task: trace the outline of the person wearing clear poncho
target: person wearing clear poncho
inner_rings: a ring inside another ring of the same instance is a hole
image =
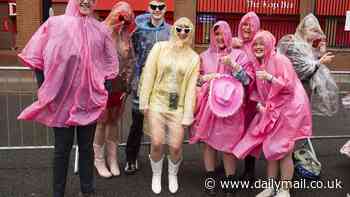
[[[116,78],[112,80],[111,87],[111,93],[108,98],[107,107],[104,113],[97,123],[94,141],[94,147],[95,159],[94,163],[99,175],[104,178],[109,178],[113,176],[120,176],[120,171],[118,163],[118,152],[119,130],[118,125],[124,112],[125,105],[127,96],[131,88],[131,80],[133,73],[133,69],[135,62],[135,58],[134,51],[132,46],[131,37],[135,27],[133,10],[129,4],[123,1],[120,1],[114,5],[110,13],[104,22],[108,26],[112,26],[113,23],[117,24],[113,30],[112,38],[115,40],[116,48],[118,53],[119,67],[120,72]]]
[[[302,82],[311,99],[312,105],[312,111],[314,115],[327,116],[333,116],[338,110],[338,87],[331,75],[330,70],[325,66],[331,64],[334,57],[331,53],[326,53],[325,44],[325,36],[316,17],[312,14],[309,14],[301,21],[294,35],[286,35],[279,40],[278,47],[278,51],[288,57],[291,61],[295,70],[297,73],[299,78]]]
[[[74,140],[75,130],[77,135],[77,143],[79,147],[79,171],[81,195],[85,197],[93,195],[95,189],[93,165],[94,160],[93,151],[93,143],[96,121],[102,114],[107,104],[108,94],[105,83],[116,77],[118,73],[118,56],[111,35],[112,31],[105,25],[95,19],[93,15],[93,11],[97,0],[69,0],[66,10],[64,15],[50,17],[35,33],[19,55],[20,60],[27,66],[41,73],[43,80],[39,81],[38,100],[28,107],[19,115],[18,119],[38,122],[47,126],[53,128],[54,138],[53,185],[53,197],[64,197],[70,154]]]
[[[193,114],[195,103],[196,84],[198,76],[200,60],[199,56],[191,47],[192,41],[194,34],[194,25],[188,18],[182,17],[176,21],[171,29],[171,35],[169,41],[156,42],[149,54],[144,68],[142,72],[140,91],[140,110],[143,111],[147,125],[143,128],[145,133],[150,134],[151,140],[151,146],[150,161],[153,173],[152,180],[152,191],[158,195],[161,191],[161,179],[163,160],[163,144],[167,143],[169,146],[168,169],[169,189],[171,193],[176,193],[178,189],[178,184],[177,175],[182,159],[182,146],[184,138],[184,128],[190,126],[194,120]]]

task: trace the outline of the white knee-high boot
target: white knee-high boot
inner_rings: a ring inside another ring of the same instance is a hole
[[[120,175],[120,171],[118,163],[117,154],[117,146],[116,142],[111,141],[107,140],[106,142],[107,152],[107,163],[109,167],[110,171],[113,176],[118,176]]]
[[[110,178],[112,175],[106,166],[106,163],[104,154],[105,154],[104,150],[104,146],[99,145],[97,144],[93,144],[94,150],[94,164],[96,168],[99,175],[104,178]]]
[[[169,187],[169,191],[173,194],[177,192],[179,187],[178,184],[178,180],[177,176],[180,165],[182,161],[182,159],[181,159],[175,163],[174,164],[168,155],[168,171]]]
[[[156,162],[152,160],[151,156],[149,156],[150,162],[151,162],[152,174],[153,172],[152,179],[152,191],[156,194],[160,194],[161,190],[161,179],[163,163],[164,157],[160,158],[162,159]]]

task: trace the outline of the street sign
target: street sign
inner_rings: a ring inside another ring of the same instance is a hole
[[[350,11],[347,11],[346,16],[346,22],[345,27],[345,31],[350,31]]]

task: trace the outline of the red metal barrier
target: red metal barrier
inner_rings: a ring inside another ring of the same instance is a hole
[[[254,11],[260,14],[270,14],[293,15],[298,15],[300,7],[300,0],[197,0],[197,12],[225,13],[245,13],[249,11]]]

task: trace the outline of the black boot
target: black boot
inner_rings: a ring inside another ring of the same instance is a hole
[[[80,192],[79,195],[79,197],[94,197],[95,196],[95,192],[85,193]]]
[[[251,181],[249,182],[253,183],[255,179],[255,158],[251,156],[248,156],[245,160],[245,167],[244,172],[240,179],[242,180]]]
[[[204,190],[208,196],[216,196],[218,183],[217,182],[217,176],[215,172],[216,171],[208,171],[204,177],[204,182],[203,180],[204,186]],[[213,189],[212,187],[213,185]]]
[[[226,184],[230,186],[234,185],[239,186],[233,182],[240,180],[239,179],[236,175],[229,175],[224,178],[224,180],[228,183]],[[233,188],[232,187],[224,189],[225,195],[227,197],[233,197],[236,191],[238,191],[239,188]]]

